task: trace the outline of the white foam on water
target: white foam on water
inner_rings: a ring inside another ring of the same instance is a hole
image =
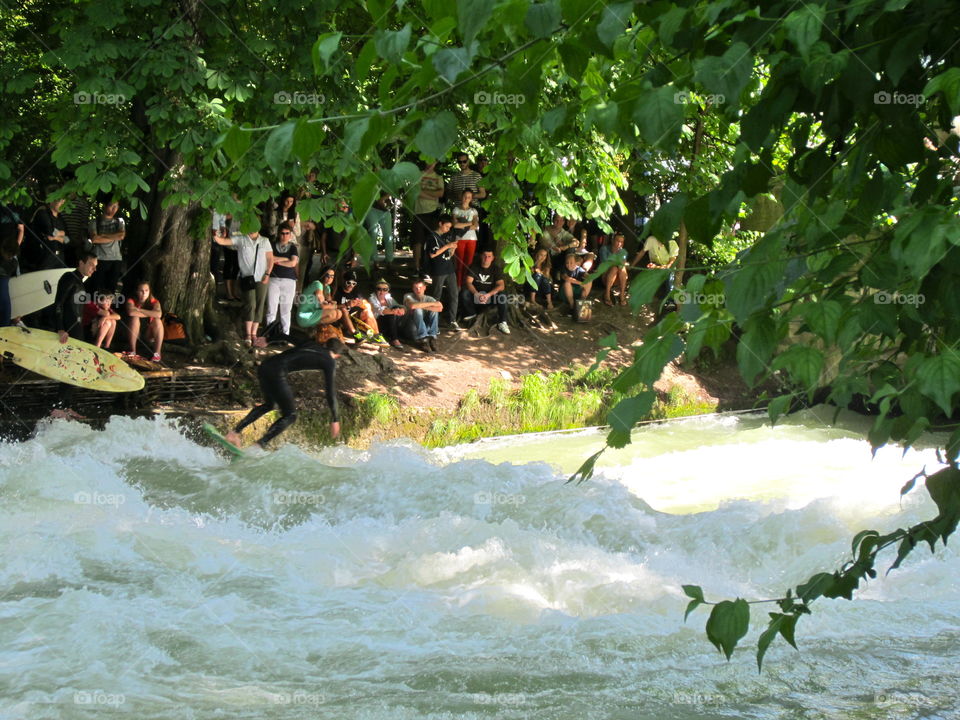
[[[921,486],[900,502],[899,487],[923,466],[938,467],[933,452],[884,449],[875,458],[854,431],[800,423],[771,428],[756,420],[723,419],[638,431],[637,442],[580,487],[565,483],[568,472],[543,461],[598,446],[596,433],[483,445],[493,463],[462,449],[430,452],[406,442],[361,452],[336,447],[314,456],[289,445],[262,458],[230,460],[190,441],[172,421],[114,418],[102,432],[62,420],[48,424],[30,441],[0,445],[0,717],[83,718],[98,710],[140,718],[302,718],[859,717],[956,716],[958,680],[955,672],[958,562],[954,548],[918,551],[901,569],[867,584],[855,603],[819,600],[797,628],[800,654],[779,641],[771,647],[763,675],[757,675],[753,651],[767,607],[755,606],[752,633],[727,664],[703,637],[703,607],[684,625],[682,583],[701,584],[709,599],[775,597],[816,572],[834,569],[848,559],[852,534],[867,527],[885,531],[936,515]]]

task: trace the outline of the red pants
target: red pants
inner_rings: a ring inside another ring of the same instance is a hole
[[[460,288],[464,287],[465,279],[468,273],[468,269],[473,261],[477,244],[477,239],[464,239],[460,238],[455,251],[457,281]]]

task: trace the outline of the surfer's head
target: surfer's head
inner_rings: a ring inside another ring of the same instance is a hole
[[[77,269],[84,278],[90,277],[96,269],[98,261],[97,257],[94,253],[87,251],[83,251],[79,253]]]

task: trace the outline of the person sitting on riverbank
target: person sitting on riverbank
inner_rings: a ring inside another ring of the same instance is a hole
[[[602,246],[599,253],[599,260],[601,264],[612,260],[615,264],[607,270],[603,276],[604,303],[609,306],[613,305],[611,291],[616,287],[619,293],[619,303],[622,307],[627,304],[627,297],[626,290],[628,279],[627,262],[628,256],[624,245],[625,239],[623,233],[618,232],[614,236],[611,244]]]
[[[297,324],[304,329],[320,325],[328,325],[338,322],[346,312],[340,308],[333,295],[332,287],[335,277],[335,270],[327,264],[321,270],[320,278],[306,287],[302,295],[297,315]]]
[[[349,327],[355,328],[352,334],[357,343],[368,340],[381,345],[387,345],[386,341],[380,332],[376,317],[369,302],[363,298],[360,292],[356,273],[349,271],[344,274],[342,281],[343,287],[336,293],[336,300],[339,306],[347,311],[345,323],[349,321]]]
[[[381,332],[389,342],[391,346],[398,349],[402,347],[400,340],[400,330],[401,320],[406,313],[406,309],[395,300],[390,293],[390,285],[384,280],[380,280],[376,284],[374,293],[370,295],[369,301]]]
[[[481,252],[479,262],[472,265],[466,278],[465,286],[461,293],[461,302],[465,312],[464,321],[468,322],[474,320],[480,312],[495,308],[497,315],[497,328],[505,334],[511,334],[507,321],[507,297],[504,293],[505,281],[502,272],[494,263],[494,252],[488,249]]]
[[[426,283],[423,277],[414,280],[412,284],[412,291],[404,296],[404,305],[407,311],[404,325],[406,331],[413,341],[416,347],[425,352],[438,352],[437,338],[439,323],[439,314],[443,309],[443,305],[433,297],[426,295]]]
[[[107,293],[95,293],[84,309],[84,324],[89,328],[86,333],[87,337],[91,339],[96,347],[107,349],[111,347],[117,323],[121,318],[119,314],[115,312],[113,305],[115,295]]]
[[[566,254],[564,261],[565,265],[561,273],[562,292],[569,306],[571,314],[575,314],[575,300],[580,299],[588,299],[592,286],[592,281],[585,281],[587,273],[578,263],[575,253],[571,252]]]
[[[551,263],[549,253],[545,248],[540,248],[535,251],[533,266],[531,270],[535,285],[527,284],[528,299],[530,303],[539,302],[545,305],[548,311],[553,309],[553,282],[551,276]]]
[[[150,286],[148,282],[141,282],[137,285],[134,297],[128,298],[125,304],[126,313],[128,318],[129,355],[137,356],[137,345],[141,332],[141,325],[145,323],[146,327],[143,333],[145,341],[153,344],[152,362],[161,362],[161,350],[164,337],[164,328],[162,320],[162,308],[160,302],[152,295]]]

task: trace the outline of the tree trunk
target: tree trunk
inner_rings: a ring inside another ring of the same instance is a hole
[[[678,242],[679,252],[676,267],[674,286],[680,288],[683,284],[688,244],[688,234],[685,223],[681,220],[679,228],[679,238]],[[701,106],[695,129],[694,140],[690,166],[688,176],[692,178],[695,171],[696,163],[701,147],[704,129],[704,110]]]
[[[204,338],[204,313],[213,280],[209,270],[210,245],[205,237],[195,237],[192,231],[196,224],[197,217],[203,210],[195,203],[185,206],[162,207],[162,198],[158,197],[152,208],[148,240],[150,249],[143,260],[152,266],[141,274],[150,277],[155,295],[159,298],[165,310],[177,314],[185,324],[186,333],[191,344],[199,344]]]

